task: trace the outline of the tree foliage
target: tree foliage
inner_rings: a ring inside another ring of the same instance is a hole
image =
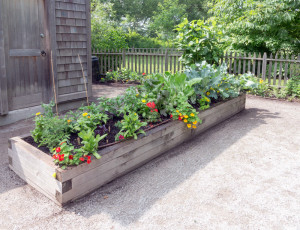
[[[212,7],[210,11],[218,24],[222,25],[224,36],[224,41],[227,49],[240,51],[261,52],[273,52],[284,51],[290,53],[300,53],[300,1],[294,0],[249,0],[245,1],[229,0],[216,0],[211,2]]]

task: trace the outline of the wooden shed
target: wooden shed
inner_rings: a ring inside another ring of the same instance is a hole
[[[78,54],[80,55],[84,71],[88,84],[88,94],[92,95],[91,84],[91,71],[90,0],[0,0],[0,96],[0,126],[26,118],[41,110],[40,103],[47,103],[54,98],[51,62],[51,51],[53,55],[53,69],[56,89],[57,99],[59,103],[60,110],[70,109],[81,105],[86,96],[81,66],[79,61]]]

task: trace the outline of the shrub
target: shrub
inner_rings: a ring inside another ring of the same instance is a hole
[[[189,22],[186,18],[182,23],[178,25],[176,29],[179,34],[175,43],[176,46],[181,50],[183,50],[183,54],[181,58],[182,62],[186,65],[190,65],[206,60],[210,64],[218,64],[220,57],[222,57],[223,53],[219,46],[218,37],[211,24],[208,23],[201,20],[196,21],[196,20]]]

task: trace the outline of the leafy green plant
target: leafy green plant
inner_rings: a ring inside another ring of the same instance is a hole
[[[299,76],[295,76],[293,77],[289,80],[288,80],[286,88],[285,87],[286,94],[292,97],[295,97],[300,98],[300,74]]]
[[[112,81],[126,83],[136,82],[140,82],[142,78],[142,75],[137,74],[137,73],[132,71],[125,68],[120,69],[122,70],[116,71],[108,71],[106,74],[106,78],[102,80],[105,81]]]
[[[98,147],[98,143],[107,136],[107,134],[100,136],[99,134],[95,136],[94,135],[94,130],[90,129],[86,130],[82,130],[78,135],[82,140],[83,147],[77,150],[74,150],[78,153],[82,153],[84,155],[92,154],[96,157],[94,158],[100,159],[101,157],[98,153],[97,151]]]
[[[147,125],[147,123],[145,122],[141,122],[139,119],[138,115],[135,113],[132,112],[127,115],[125,113],[124,118],[118,125],[119,126],[121,130],[120,131],[116,136],[115,138],[116,140],[125,139],[132,137],[134,137],[134,139],[137,139],[137,134],[141,134],[139,133],[145,134],[145,132],[140,128]]]
[[[198,101],[200,105],[199,109],[201,110],[205,110],[209,108],[210,106],[210,104],[211,100],[207,97],[203,97],[198,100]]]
[[[205,60],[211,64],[218,64],[220,59],[223,55],[222,51],[219,47],[218,35],[215,31],[213,26],[210,22],[206,22],[201,20],[196,21],[196,20],[189,22],[186,18],[182,23],[177,26],[176,29],[178,32],[177,40],[175,43],[180,50],[183,50],[183,54],[181,60],[185,65],[189,65],[197,63]]]

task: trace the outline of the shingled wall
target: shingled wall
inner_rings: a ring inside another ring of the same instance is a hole
[[[85,90],[84,81],[78,55],[79,53],[83,65],[84,73],[88,82],[89,93],[91,96],[91,70],[90,29],[90,0],[56,0],[55,6],[56,28],[56,65],[58,100],[61,102],[85,97]]]

